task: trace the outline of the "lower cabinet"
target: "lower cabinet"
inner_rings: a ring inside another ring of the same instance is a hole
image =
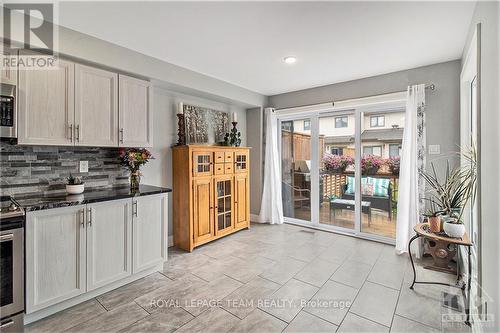
[[[101,287],[115,281],[119,280],[132,274],[132,222],[132,201],[129,199],[121,200],[91,204],[86,207],[87,221],[86,220],[87,241],[87,291]],[[160,243],[162,240],[152,240]]]
[[[27,214],[26,231],[26,312],[30,313],[76,296],[86,292],[86,257],[85,253],[86,245],[85,212],[85,206],[71,207],[39,211]]]
[[[132,246],[133,258],[133,268],[132,273],[136,273],[155,266],[166,260],[166,251],[168,244],[162,240],[167,240],[167,234],[166,225],[162,222],[167,219],[167,197],[164,195],[153,195],[149,196],[145,196],[134,199],[133,208],[133,242]]]
[[[92,204],[28,212],[26,216],[26,313],[30,314],[84,294],[90,292],[98,293],[101,287],[120,284],[120,280],[131,277],[135,274],[157,266],[167,259],[167,194],[159,194],[135,198],[101,202]]]

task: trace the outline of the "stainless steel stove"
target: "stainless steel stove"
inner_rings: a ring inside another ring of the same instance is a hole
[[[2,333],[19,332],[23,332],[24,300],[24,231],[25,215],[23,209],[11,198],[7,196],[0,196],[0,330]]]

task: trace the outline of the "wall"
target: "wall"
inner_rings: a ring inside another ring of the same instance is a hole
[[[440,170],[444,165],[447,158],[457,162],[455,153],[460,142],[459,127],[459,92],[460,60],[447,62],[356,80],[298,91],[268,97],[269,106],[276,108],[285,108],[297,106],[316,104],[397,92],[406,90],[408,85],[423,83],[427,84],[434,83],[438,89],[434,91],[427,91],[426,97],[427,145],[436,144],[441,145],[441,155],[435,155],[427,156],[427,163],[434,162]],[[254,117],[263,117],[254,113],[248,113],[248,122],[257,123]],[[263,146],[259,145],[258,150],[254,145],[253,154],[263,154]],[[254,208],[256,212],[260,209],[260,199],[257,199],[259,206]],[[251,192],[257,192],[256,188],[252,188]]]
[[[500,4],[496,2],[481,2],[477,3],[471,24],[468,39],[466,46],[469,45],[477,23],[481,23],[481,83],[481,93],[480,98],[481,102],[481,148],[480,170],[481,174],[481,217],[482,287],[488,299],[488,314],[493,315],[494,326],[485,325],[482,330],[494,332],[500,332],[500,290],[499,286],[500,270],[499,264],[500,248],[499,244],[500,232],[498,217],[500,179],[498,171],[500,164],[500,136],[498,132],[500,125],[499,111],[500,107],[500,69],[499,62],[500,54],[499,50],[500,44]],[[465,51],[462,60],[465,60],[466,49]]]
[[[97,188],[116,186],[128,186],[128,172],[119,164],[118,149],[106,148],[21,146],[11,145],[5,142],[0,142],[0,195],[13,195],[17,198],[38,196],[42,194],[49,195],[66,194],[65,186],[67,177],[71,174],[75,176],[82,176],[86,190]],[[89,161],[89,172],[82,174],[78,173],[80,160]]]
[[[247,146],[251,147],[250,156],[250,211],[252,215],[258,215],[260,212],[261,195],[263,179],[263,172],[262,168],[263,162],[263,154],[262,150],[264,137],[263,130],[263,108],[253,108],[246,110],[246,132],[250,134],[247,137]]]
[[[178,102],[230,112],[237,112],[238,122],[238,128],[242,133],[242,146],[246,146],[247,142],[246,127],[246,110],[242,107],[221,103],[206,99],[174,92],[161,88],[155,87],[153,93],[153,120],[154,124],[153,133],[153,147],[151,151],[155,159],[143,167],[142,171],[143,175],[141,182],[145,184],[168,187],[172,187],[172,172],[171,167],[172,163],[171,146],[177,142],[177,119],[176,115]],[[169,221],[173,221],[172,216],[172,200],[170,196],[169,201]],[[169,225],[169,235],[173,235],[172,222]]]

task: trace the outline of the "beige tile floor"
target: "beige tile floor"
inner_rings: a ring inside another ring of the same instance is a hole
[[[171,248],[164,270],[27,326],[26,332],[218,332],[431,332],[465,330],[461,323],[443,323],[441,315],[450,311],[441,305],[441,291],[458,293],[458,289],[435,286],[416,285],[414,292],[408,288],[413,278],[408,257],[395,255],[392,246],[289,225],[252,225],[251,228],[219,240],[188,253]],[[419,277],[423,279],[454,282],[453,276],[426,270],[417,266]]]

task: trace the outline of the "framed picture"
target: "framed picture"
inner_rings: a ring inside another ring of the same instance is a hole
[[[220,111],[202,107],[187,104],[183,104],[183,110],[185,121],[186,143],[189,144],[216,144],[224,141],[224,136],[229,130],[229,116],[228,112]]]

